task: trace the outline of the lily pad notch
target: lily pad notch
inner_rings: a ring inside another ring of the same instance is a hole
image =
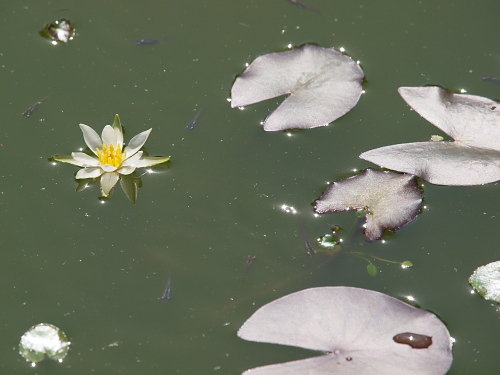
[[[362,82],[364,78],[364,74],[358,63],[349,57],[335,50],[311,44],[304,44],[297,48],[289,51],[272,53],[257,57],[235,81],[231,90],[231,104],[232,108],[245,106],[287,94],[290,94],[280,105],[277,109],[268,116],[263,125],[265,131],[277,131],[297,128],[304,129],[325,126],[350,111],[357,103],[362,92]]]

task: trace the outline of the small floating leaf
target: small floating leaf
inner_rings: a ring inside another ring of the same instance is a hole
[[[332,249],[338,246],[339,246],[339,241],[331,234],[326,234],[319,238],[319,245],[324,248],[328,249]]]
[[[405,101],[419,114],[454,139],[454,142],[444,141],[434,141],[400,144],[383,147],[362,153],[359,157],[386,168],[416,175],[431,183],[441,185],[476,185],[494,182],[500,179],[500,107],[498,102],[479,96],[460,94],[453,94],[439,87],[400,87],[398,91]]]
[[[66,43],[74,38],[75,30],[70,20],[62,18],[64,19],[56,21],[53,23],[49,23],[38,33],[43,37],[47,39],[51,39],[54,45],[59,42]]]
[[[415,176],[388,172],[384,172],[367,169],[359,175],[335,182],[327,188],[320,198],[316,200],[314,210],[318,213],[330,213],[356,209],[366,209],[366,226],[364,234],[367,241],[373,241],[379,239],[383,234],[385,229],[396,230],[406,225],[415,219],[421,208],[422,199]]]
[[[407,260],[405,262],[404,260],[401,264],[403,267],[408,268],[413,266],[413,263],[411,261]]]
[[[323,355],[296,361],[260,367],[248,370],[244,374],[252,375],[271,374],[297,374],[324,375],[333,373],[343,375],[349,374],[420,375],[441,375],[447,372],[452,363],[451,338],[445,325],[432,313],[411,306],[397,299],[378,292],[351,287],[321,287],[303,290],[283,297],[271,302],[257,310],[243,325],[238,332],[238,336],[246,340],[294,346],[312,350],[321,351]],[[416,350],[395,341],[393,337],[411,332],[417,332],[420,336],[432,337],[432,344],[425,349]]]
[[[30,328],[21,338],[19,346],[19,352],[27,361],[35,363],[43,360],[45,355],[49,358],[61,362],[65,358],[69,350],[70,342],[64,332],[54,325],[46,323],[40,323]]]
[[[332,49],[309,44],[305,44],[295,49],[284,52],[272,53],[258,57],[248,67],[235,81],[231,90],[231,107],[241,107],[286,94],[291,94],[264,122],[264,131],[275,131],[296,128],[312,128],[325,125],[344,115],[354,107],[358,101],[362,91],[361,83],[364,77],[363,72],[357,63],[349,57]]]
[[[367,265],[367,271],[370,276],[375,277],[377,274],[378,270],[376,266],[373,264],[371,263]]]
[[[500,303],[500,261],[496,261],[480,267],[478,267],[470,277],[469,282],[480,295],[487,300],[491,300]]]

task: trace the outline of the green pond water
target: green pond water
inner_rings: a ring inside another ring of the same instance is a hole
[[[500,86],[480,79],[481,74],[499,74],[500,52],[497,40],[500,5],[495,1],[309,1],[321,14],[301,9],[284,0],[60,1],[2,1],[1,10],[0,89],[0,251],[0,373],[8,374],[238,374],[251,367],[304,358],[311,353],[297,348],[247,342],[236,337],[237,328],[260,306],[282,296],[308,287],[345,285],[366,288],[402,298],[411,295],[421,307],[438,314],[456,340],[451,374],[494,374],[498,367],[499,307],[472,294],[467,279],[478,266],[500,259],[498,185],[447,187],[424,183],[425,210],[411,225],[379,241],[357,245],[355,250],[394,260],[411,260],[415,266],[405,270],[397,265],[375,262],[380,271],[375,278],[368,275],[364,261],[351,256],[309,258],[304,251],[300,221],[312,240],[328,232],[333,224],[349,229],[357,220],[353,212],[314,217],[311,205],[330,182],[353,175],[353,171],[375,166],[357,157],[362,152],[385,145],[426,140],[441,132],[410,109],[397,93],[397,87],[433,84],[491,98],[500,98]],[[228,100],[233,79],[257,56],[308,42],[345,49],[347,54],[360,61],[366,75],[365,93],[352,111],[329,126],[288,134],[263,132],[260,123],[281,99],[252,105],[243,110],[231,109]],[[119,187],[103,205],[97,186],[76,194],[75,166],[60,163],[52,166],[48,158],[85,147],[78,124],[84,122],[100,132],[104,124],[111,124],[116,113],[120,113],[126,140],[146,129],[153,128],[145,149],[152,155],[172,155],[170,166],[144,176],[137,204],[131,205]],[[32,325],[44,322],[61,327],[73,343],[64,363],[45,361],[32,368],[18,353],[19,339]],[[66,17],[74,23],[78,35],[69,44],[54,46],[37,34],[46,24]],[[20,116],[30,105],[49,94],[48,98],[28,120]],[[175,36],[156,45],[137,46],[135,39]],[[170,270],[173,296],[169,302],[160,300]],[[184,129],[199,108],[206,108],[193,132]],[[243,283],[242,272],[248,255],[257,256]],[[282,205],[294,206],[296,214],[284,212]]]

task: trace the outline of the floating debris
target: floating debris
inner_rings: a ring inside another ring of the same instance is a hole
[[[56,23],[49,23],[38,33],[44,38],[52,40],[52,45],[57,45],[59,42],[66,43],[74,38],[75,30],[71,22],[67,19],[63,19],[54,22]]]

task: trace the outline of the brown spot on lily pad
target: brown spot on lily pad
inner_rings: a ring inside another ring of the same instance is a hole
[[[432,337],[424,335],[408,332],[404,332],[406,333],[401,333],[394,336],[393,339],[396,343],[405,344],[410,346],[415,349],[424,349],[429,347],[432,343]]]

